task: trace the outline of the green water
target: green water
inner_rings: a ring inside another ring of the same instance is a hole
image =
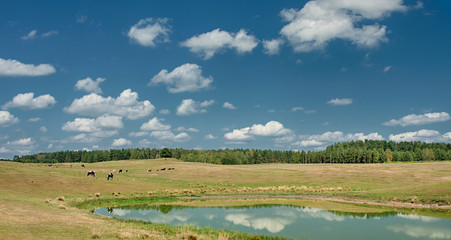
[[[96,214],[124,219],[132,219],[148,221],[159,224],[178,225],[207,226],[218,229],[224,229],[255,234],[307,239],[382,239],[386,240],[393,239],[399,240],[408,239],[451,239],[451,220],[416,215],[396,213],[368,214],[356,214],[336,212],[313,208],[278,205],[271,206],[239,207],[199,207],[161,206],[143,207],[139,206],[112,208],[100,208],[95,210]]]

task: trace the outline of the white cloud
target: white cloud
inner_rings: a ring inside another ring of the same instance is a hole
[[[300,111],[300,110],[304,110],[304,108],[302,107],[294,107],[290,110],[293,112]]]
[[[77,118],[73,121],[66,122],[61,129],[65,131],[78,132],[83,132],[88,133],[99,132],[105,129],[119,129],[123,128],[122,117],[118,116],[103,115],[95,119],[85,118]]]
[[[184,42],[181,43],[181,46],[188,47],[190,51],[201,56],[206,60],[211,58],[217,53],[226,49],[234,49],[240,54],[252,51],[258,44],[258,40],[253,36],[248,34],[246,30],[242,29],[236,33],[230,33],[219,29],[215,29],[215,30],[192,37]]]
[[[51,30],[51,31],[46,32],[42,34],[41,33],[41,37],[46,38],[52,36],[58,35],[59,32],[55,30]]]
[[[123,128],[124,126],[122,121],[122,117],[118,116],[103,115],[95,119],[85,118],[77,118],[73,121],[66,122],[63,126],[62,130],[70,132],[80,132],[82,133],[77,135],[61,141],[64,143],[77,142],[95,142],[99,141],[99,138],[105,138],[113,136],[118,134],[118,130]]]
[[[231,132],[226,133],[224,136],[226,139],[234,141],[243,141],[248,140],[254,138],[249,134],[250,130],[250,127],[246,127],[246,128],[239,129],[235,129]]]
[[[19,122],[19,119],[15,117],[12,114],[7,111],[0,111],[0,126],[8,126],[16,123]]]
[[[353,141],[360,140],[362,141],[366,139],[369,140],[385,140],[380,134],[376,133],[370,133],[366,135],[363,133],[351,133],[345,134],[340,131],[336,131],[332,132],[328,131],[324,133],[319,135],[302,135],[298,137],[302,140],[292,143],[292,146],[310,147],[321,146],[329,145],[333,143],[340,142]]]
[[[21,76],[42,76],[52,74],[56,72],[55,68],[52,65],[48,64],[38,64],[40,65],[26,64],[22,63],[16,60],[8,59],[7,60],[0,58],[0,76],[10,76],[14,77]]]
[[[194,92],[211,88],[211,83],[213,82],[213,78],[211,76],[207,77],[202,76],[202,70],[199,65],[195,64],[186,63],[176,68],[171,72],[165,69],[162,70],[150,80],[149,85],[155,85],[159,83],[163,83],[167,85],[167,90],[171,93],[190,92]]]
[[[128,37],[133,41],[143,46],[150,47],[155,47],[157,42],[168,42],[169,40],[168,36],[171,31],[170,27],[168,24],[168,19],[165,18],[161,19],[146,18],[141,20],[136,24],[131,27],[128,33]]]
[[[243,141],[252,139],[255,136],[265,136],[276,137],[287,136],[292,134],[291,130],[284,127],[280,122],[274,121],[270,121],[264,125],[260,124],[255,124],[250,127],[247,127],[239,129],[235,129],[231,132],[225,134],[224,136],[227,140],[238,141]]]
[[[352,104],[353,100],[349,98],[343,98],[341,99],[338,98],[334,99],[329,100],[331,101],[326,102],[331,105],[338,106],[342,106]]]
[[[389,71],[394,67],[390,66],[386,66],[383,71],[385,73]]]
[[[306,3],[301,10],[293,9],[284,9],[281,13],[282,18],[289,23],[280,30],[281,35],[286,38],[293,47],[296,52],[306,52],[324,49],[330,41],[337,39],[341,39],[349,41],[361,47],[376,47],[379,43],[388,41],[386,35],[387,31],[385,26],[375,23],[372,25],[363,25],[378,19],[388,16],[391,12],[398,11],[405,11],[407,8],[403,5],[402,0],[387,0],[373,1],[351,0],[313,0]]]
[[[434,130],[423,129],[421,130],[412,132],[408,132],[397,134],[390,134],[389,139],[391,141],[401,142],[404,141],[413,141],[432,142],[448,142],[451,140],[450,135],[450,133],[448,132],[442,135],[438,131]]]
[[[112,142],[112,146],[117,147],[129,145],[132,145],[132,142],[131,141],[124,138],[120,138],[118,139],[114,139],[113,144]]]
[[[15,140],[17,141],[7,142],[6,145],[19,146],[26,146],[31,145],[35,143],[33,139],[31,138],[22,138],[24,139]]]
[[[8,141],[5,145],[5,147],[1,147],[0,149],[0,153],[10,153],[17,154],[21,155],[28,154],[36,147],[35,142],[32,138],[28,137],[29,138],[24,138],[14,141]]]
[[[232,109],[230,110],[235,110],[236,108],[234,105],[228,102],[226,102],[223,104],[223,108]]]
[[[208,134],[204,136],[204,139],[207,140],[214,140],[218,138],[216,137],[211,134]]]
[[[213,104],[216,101],[212,100],[201,102],[197,102],[192,99],[184,99],[181,103],[177,108],[177,110],[176,114],[181,116],[184,115],[190,115],[200,113],[205,113],[206,109],[205,108]]]
[[[157,140],[174,141],[180,142],[187,141],[191,138],[188,133],[183,132],[176,135],[170,131],[168,130],[166,131],[154,131],[150,133],[150,136],[159,139]]]
[[[22,40],[28,40],[36,38],[37,32],[37,30],[33,30],[31,31],[26,35],[21,37]]]
[[[183,132],[199,132],[199,130],[195,128],[186,128],[182,126],[180,128],[179,126],[176,130],[176,131]]]
[[[163,124],[157,117],[155,117],[151,119],[146,123],[142,124],[141,129],[141,130],[146,131],[163,131],[170,130],[172,126]],[[164,120],[162,119],[161,119],[162,121]]]
[[[292,131],[288,129],[284,128],[283,124],[279,122],[275,121],[271,121],[263,125],[259,124],[255,124],[251,127],[250,132],[251,134],[261,136],[279,136],[286,135],[292,133]]]
[[[13,97],[12,101],[6,103],[3,107],[3,109],[13,108],[32,109],[40,109],[47,108],[57,103],[54,97],[48,94],[39,96],[35,98],[34,97],[34,93],[30,93],[18,94],[17,96]]]
[[[170,110],[166,109],[163,109],[158,112],[163,115],[167,115],[170,114]]]
[[[37,122],[41,120],[39,117],[35,117],[37,118],[31,118],[26,121],[33,122]]]
[[[264,53],[268,55],[274,55],[279,54],[281,46],[282,45],[284,44],[284,40],[282,39],[275,39],[271,40],[265,40],[263,41]]]
[[[107,97],[106,98],[94,93],[86,95],[79,99],[75,99],[69,107],[65,107],[64,110],[69,113],[96,117],[105,114],[123,116],[133,120],[148,116],[152,113],[155,108],[149,100],[142,101],[138,101],[138,93],[133,92],[129,89],[125,89],[117,98]]]
[[[129,135],[131,137],[141,137],[149,135],[149,133],[147,132],[142,131],[140,132],[130,132]]]
[[[98,78],[95,80],[94,80],[89,77],[77,81],[75,87],[77,90],[81,90],[92,93],[96,93],[101,94],[102,92],[101,88],[99,86],[100,83],[105,81],[107,79],[103,78]]]
[[[44,126],[41,126],[40,129],[40,131],[45,133],[46,132],[49,130]]]
[[[415,114],[413,114],[407,115],[398,120],[394,119],[391,119],[390,121],[383,123],[383,125],[388,126],[395,126],[399,125],[405,127],[403,126],[416,125],[421,125],[433,123],[438,122],[442,122],[447,121],[451,119],[450,115],[446,112],[437,112],[433,113],[427,113],[419,115]]]
[[[325,144],[322,142],[320,142],[316,140],[303,140],[296,144],[297,145],[298,145],[302,147],[305,147],[320,146]]]

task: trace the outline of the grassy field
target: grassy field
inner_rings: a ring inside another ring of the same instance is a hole
[[[139,160],[117,161],[88,164],[83,169],[80,163],[68,164],[55,164],[50,167],[46,164],[27,164],[7,162],[0,162],[0,239],[190,239],[235,239],[252,238],[252,236],[209,228],[177,227],[150,224],[142,222],[117,220],[92,214],[91,209],[100,206],[113,206],[123,204],[148,203],[161,204],[175,202],[179,205],[191,205],[204,206],[269,204],[274,203],[309,206],[337,211],[358,212],[373,212],[394,211],[392,208],[326,201],[291,199],[252,199],[242,200],[234,199],[199,201],[187,201],[177,200],[178,196],[243,195],[311,195],[380,201],[414,202],[425,204],[451,205],[451,162],[375,164],[367,165],[318,164],[314,165],[273,164],[225,166],[197,163],[189,163],[171,159],[159,159],[157,160]],[[394,209],[398,211],[411,212],[451,219],[451,210],[407,209]],[[128,169],[128,173],[115,173],[113,181],[106,181],[107,174],[113,170]],[[95,170],[98,178],[86,178],[87,170]],[[163,168],[175,168],[175,170],[155,171]],[[254,239],[263,239],[255,235]]]

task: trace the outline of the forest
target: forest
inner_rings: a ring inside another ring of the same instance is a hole
[[[331,163],[354,164],[398,162],[433,161],[442,161],[451,159],[451,144],[445,143],[405,142],[399,142],[375,140],[366,140],[364,141],[356,141],[336,143],[327,147],[323,150],[319,151],[285,151],[275,150],[241,149],[200,150],[176,148],[172,149],[166,148],[160,149],[152,148],[132,148],[88,151],[84,150],[71,150],[19,156],[15,155],[13,161],[28,163],[54,163],[77,162],[90,163],[106,161],[137,159],[174,158],[188,162],[198,162],[227,165],[242,164],[283,163]]]

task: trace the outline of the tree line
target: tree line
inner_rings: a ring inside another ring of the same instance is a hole
[[[69,151],[62,151],[47,153],[39,153],[30,155],[14,156],[14,161],[30,163],[53,163],[76,162],[89,163],[107,161],[137,159],[153,159],[158,157],[167,158],[174,158],[189,162],[199,162],[228,165],[241,164],[282,163],[371,163],[398,162],[427,161],[442,161],[451,159],[451,144],[443,143],[405,142],[400,142],[373,140],[367,140],[363,141],[356,141],[337,143],[331,145],[320,151],[291,151],[248,149],[230,149],[208,150],[200,150],[176,148],[172,149],[166,148],[161,149],[139,148],[116,149],[87,151],[83,150]]]

